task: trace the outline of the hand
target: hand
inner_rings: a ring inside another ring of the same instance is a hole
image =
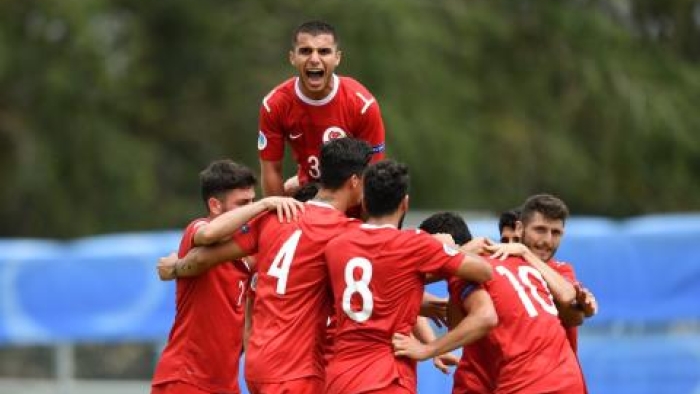
[[[456,246],[456,244],[453,238],[450,234],[442,233],[435,233],[437,234],[432,234],[433,237],[442,243],[445,244],[452,246]]]
[[[392,338],[392,342],[394,349],[394,355],[397,357],[405,357],[416,360],[421,361],[425,360],[431,357],[430,347],[422,343],[412,336],[395,333]]]
[[[430,318],[438,327],[447,327],[447,312],[448,298],[440,298],[427,293],[423,298],[419,315]]]
[[[284,193],[287,196],[291,196],[295,194],[301,187],[299,180],[297,175],[294,175],[286,180],[283,185]]]
[[[487,247],[495,244],[491,240],[485,237],[477,237],[472,239],[472,240],[465,244],[460,247],[460,251],[467,252],[479,255],[487,253]]]
[[[440,355],[433,358],[433,363],[435,367],[445,374],[449,374],[450,370],[449,367],[458,365],[460,360],[457,356],[452,353],[446,353],[441,355]]]
[[[165,257],[161,257],[157,265],[157,270],[160,280],[167,281],[176,279],[176,272],[175,268],[178,261],[178,257],[176,253],[172,253]]]
[[[585,317],[590,317],[598,313],[598,305],[596,300],[592,292],[588,289],[583,287],[580,283],[575,283],[576,295],[576,301],[579,306],[583,312]]]
[[[267,211],[276,210],[279,222],[289,222],[297,220],[299,211],[303,212],[305,208],[304,204],[292,198],[275,196],[271,197],[267,197],[260,200],[260,202]]]
[[[510,256],[523,256],[530,251],[526,246],[520,243],[500,243],[487,246],[485,249],[493,254],[490,257],[494,259],[498,258],[502,261],[506,259]]]

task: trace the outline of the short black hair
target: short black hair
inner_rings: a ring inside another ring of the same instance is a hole
[[[504,228],[507,227],[514,229],[516,228],[516,223],[520,218],[520,210],[516,208],[517,209],[512,209],[501,213],[498,224],[499,234],[502,234]]]
[[[326,22],[318,20],[311,20],[303,23],[296,28],[294,30],[292,34],[292,47],[294,48],[297,43],[298,36],[303,33],[306,33],[315,36],[323,34],[328,34],[332,36],[336,45],[340,44],[339,43],[339,39],[335,29],[333,26]]]
[[[567,206],[561,199],[549,194],[538,194],[530,197],[526,200],[520,209],[520,221],[524,224],[531,220],[535,213],[540,213],[546,220],[561,220],[564,224],[569,215],[569,211]]]
[[[368,215],[372,217],[379,217],[393,213],[398,209],[401,202],[408,193],[410,180],[407,165],[391,160],[383,160],[369,166],[364,173],[363,186],[364,184],[364,204]]]
[[[249,188],[255,186],[257,182],[256,175],[247,167],[227,159],[212,161],[199,175],[201,188],[201,196],[206,206],[209,198],[213,197],[221,199],[225,193],[235,189]]]
[[[313,198],[317,195],[319,188],[318,183],[311,182],[302,186],[294,193],[292,197],[297,200],[301,202],[305,202]]]
[[[319,182],[321,187],[332,190],[336,190],[342,187],[344,183],[354,175],[361,176],[371,159],[372,155],[372,147],[365,141],[353,138],[338,138],[330,141],[324,144],[321,149],[320,156],[320,175]]]
[[[439,212],[432,215],[421,222],[419,226],[420,229],[430,234],[434,234],[441,233],[450,234],[454,240],[459,245],[463,245],[472,240],[472,235],[467,224],[461,216],[452,212]]]

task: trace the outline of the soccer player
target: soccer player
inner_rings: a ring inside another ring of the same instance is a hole
[[[373,154],[372,161],[383,159],[385,148],[385,131],[378,103],[371,93],[357,81],[349,77],[339,76],[334,72],[341,60],[338,37],[333,26],[321,21],[311,21],[300,25],[293,33],[289,61],[299,74],[285,81],[270,91],[264,98],[260,109],[258,145],[263,191],[265,195],[292,195],[297,188],[309,182],[318,180],[320,175],[319,154],[322,144],[334,139],[345,137],[355,137],[371,144]],[[298,169],[297,175],[284,183],[282,163],[285,141],[289,143]]]
[[[326,370],[326,394],[383,393],[416,393],[415,363],[407,358],[396,358],[393,353],[391,338],[394,333],[409,334],[414,326],[420,307],[426,273],[440,277],[455,275],[477,282],[489,279],[492,273],[489,265],[478,256],[464,254],[421,231],[401,231],[399,227],[408,208],[408,171],[406,166],[389,160],[385,160],[372,165],[365,171],[363,204],[368,216],[367,222],[329,242],[324,252],[329,272],[337,315],[337,326],[334,353]],[[432,357],[450,350],[438,344],[427,357]]]
[[[503,212],[500,216],[498,225],[501,243],[520,242],[520,238],[516,233],[517,222],[520,217],[520,212],[517,208]]]
[[[450,295],[455,307],[450,309],[457,321],[461,320],[460,326],[473,312],[472,305],[492,302],[498,317],[498,325],[483,338],[464,347],[461,360],[454,377],[453,394],[471,393],[484,394],[488,393],[503,394],[515,393],[536,394],[544,393],[561,394],[578,394],[584,392],[583,379],[576,359],[557,315],[557,311],[542,274],[521,257],[513,256],[503,259],[488,259],[495,269],[493,279],[479,286],[462,280],[451,280],[449,284]],[[398,352],[419,359],[422,346],[407,338],[394,342]],[[502,253],[502,247],[516,244],[490,245],[499,257]],[[452,231],[448,229],[436,228],[432,231]]]
[[[516,236],[520,238],[525,248],[518,244],[502,247],[500,256],[511,254],[521,255],[541,273],[547,284],[554,298],[562,323],[567,329],[567,334],[573,349],[577,351],[577,326],[581,325],[586,317],[594,315],[597,310],[597,304],[593,295],[589,290],[582,287],[577,281],[573,267],[568,263],[557,261],[554,258],[564,234],[565,228],[565,222],[568,217],[569,211],[565,203],[560,199],[554,196],[546,194],[540,194],[529,197],[520,209],[520,216],[516,224]]]
[[[161,259],[162,271],[174,266],[178,276],[195,275],[212,265],[224,260],[251,254],[257,254],[257,280],[251,332],[246,350],[245,372],[249,389],[252,394],[286,393],[311,394],[323,392],[325,376],[323,354],[326,326],[331,310],[331,302],[327,271],[323,253],[326,242],[360,223],[356,220],[347,218],[343,212],[350,207],[358,205],[362,194],[361,175],[370,160],[372,152],[369,143],[353,138],[341,138],[327,143],[321,149],[319,191],[315,198],[305,203],[304,212],[297,221],[281,223],[271,214],[261,215],[235,232],[232,240],[214,248],[199,248],[189,253],[184,260]],[[226,224],[229,229],[241,226],[240,217],[234,218],[230,215]]]
[[[233,259],[216,267],[199,277],[177,279],[176,314],[167,344],[157,365],[152,382],[152,394],[239,393],[238,380],[239,359],[242,349],[242,341],[245,295],[251,271],[242,259]],[[213,162],[200,173],[201,193],[208,213],[207,217],[194,220],[186,227],[180,245],[178,254],[183,257],[192,247],[211,244],[220,240],[208,237],[206,231],[210,221],[221,214],[252,203],[255,196],[256,178],[250,169],[229,160],[221,160]]]

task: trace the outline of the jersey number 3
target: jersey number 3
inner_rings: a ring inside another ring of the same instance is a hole
[[[373,310],[373,297],[369,287],[369,283],[372,277],[372,265],[370,261],[364,258],[356,257],[349,260],[345,267],[344,275],[346,287],[343,293],[342,302],[342,308],[346,315],[356,322],[363,322],[369,319]],[[358,311],[353,310],[351,304],[351,299],[354,293],[359,294],[362,300],[362,309]],[[361,275],[360,280],[355,280],[354,275],[355,269],[361,269]]]

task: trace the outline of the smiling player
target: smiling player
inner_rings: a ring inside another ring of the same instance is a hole
[[[378,103],[369,91],[353,78],[335,75],[334,71],[341,61],[341,52],[338,48],[338,38],[334,28],[325,22],[311,21],[300,25],[293,33],[291,50],[289,54],[290,63],[297,69],[298,75],[287,80],[270,91],[264,98],[260,109],[258,147],[261,166],[262,189],[265,195],[291,195],[301,186],[320,177],[319,156],[321,145],[333,139],[351,137],[367,141],[373,148],[373,162],[383,159],[385,148],[385,132]],[[298,168],[297,175],[284,183],[282,165],[285,141],[290,144]]]

